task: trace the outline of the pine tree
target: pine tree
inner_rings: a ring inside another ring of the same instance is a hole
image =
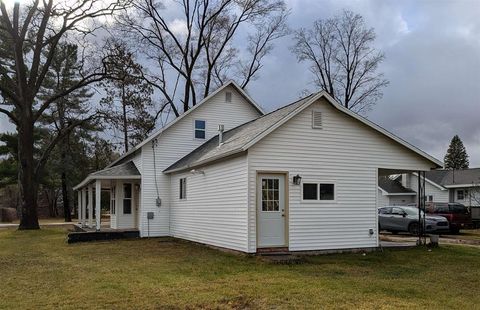
[[[122,140],[125,153],[131,147],[142,141],[155,126],[155,117],[147,111],[153,107],[151,96],[153,93],[153,88],[143,77],[142,66],[136,62],[135,56],[124,41],[113,40],[108,43],[108,54],[107,71],[111,78],[103,82],[106,95],[101,102],[107,110],[105,113],[114,130],[118,130],[122,132]]]
[[[466,151],[466,149],[458,135],[455,135],[452,139],[450,145],[444,158],[445,168],[448,169],[467,169],[469,166],[469,157]]]
[[[80,65],[78,58],[78,47],[74,44],[60,43],[53,57],[49,71],[47,72],[45,80],[39,96],[40,99],[47,98],[53,94],[63,92],[79,82],[81,78],[78,73]],[[88,111],[88,101],[94,94],[87,88],[80,88],[63,97],[59,98],[53,102],[49,109],[46,110],[40,120],[45,125],[49,125],[49,129],[54,133],[59,134],[64,131],[73,122],[79,122]],[[57,149],[57,159],[53,164],[58,165],[53,169],[60,177],[62,181],[58,182],[55,176],[51,176],[49,184],[53,185],[60,183],[61,188],[64,212],[64,218],[66,222],[71,222],[71,198],[72,194],[69,174],[74,168],[72,156],[76,156],[70,150],[72,136],[74,131],[83,130],[91,131],[96,129],[91,121],[87,121],[72,131],[68,133],[58,142]]]

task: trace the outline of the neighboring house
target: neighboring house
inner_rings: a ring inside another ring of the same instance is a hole
[[[138,228],[141,236],[170,236],[254,254],[260,248],[280,247],[293,251],[368,248],[378,247],[377,192],[379,177],[400,173],[426,171],[441,167],[442,163],[375,124],[343,107],[324,92],[311,95],[264,115],[260,107],[235,83],[229,82],[106,168],[90,175],[77,186],[82,224],[86,225],[87,207],[100,202],[100,190],[110,190],[111,197],[112,229]],[[93,227],[93,208],[88,208],[89,225]],[[99,208],[96,209],[96,228],[100,228]]]
[[[397,205],[404,206],[415,202],[415,200],[417,193],[413,190],[402,185],[401,180],[395,176],[393,177],[388,176],[384,176],[379,178],[378,186],[378,190],[377,201],[378,206],[395,206]]]
[[[435,170],[426,172],[425,179],[426,188],[425,193],[425,197],[426,201],[441,202],[454,202],[463,204],[472,209],[472,218],[480,221],[480,168],[469,168],[471,169],[451,170]],[[418,174],[413,173],[406,176],[402,175],[402,178],[408,179],[411,184],[418,184]]]

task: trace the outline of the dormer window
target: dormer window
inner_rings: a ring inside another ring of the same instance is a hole
[[[195,124],[194,133],[195,139],[205,139],[206,135],[206,124],[205,120],[195,120]]]

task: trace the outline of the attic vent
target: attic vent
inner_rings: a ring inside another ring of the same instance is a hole
[[[231,103],[232,101],[232,93],[230,92],[226,92],[225,95],[225,100],[227,103]]]
[[[322,113],[319,111],[313,111],[312,114],[312,128],[318,129],[322,129]]]

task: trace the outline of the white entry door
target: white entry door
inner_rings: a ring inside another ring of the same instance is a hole
[[[280,174],[260,174],[259,179],[257,193],[258,200],[257,202],[258,234],[257,247],[281,247],[286,246],[285,221],[286,216],[285,203],[285,176]]]

